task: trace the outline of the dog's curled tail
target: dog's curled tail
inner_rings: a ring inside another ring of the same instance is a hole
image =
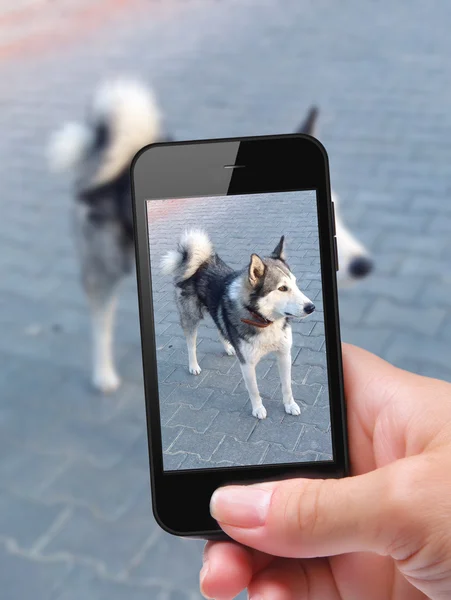
[[[161,266],[163,273],[169,275],[174,275],[176,279],[183,281],[188,279],[194,275],[201,265],[214,255],[214,251],[213,246],[207,234],[201,230],[188,230],[182,236],[176,250],[169,251],[162,259]]]
[[[156,141],[160,135],[160,114],[152,91],[139,81],[123,78],[105,80],[96,91],[89,107],[89,118],[86,124],[68,123],[52,135],[48,147],[48,160],[51,170],[60,171],[76,169],[94,148],[100,157],[99,165],[92,182],[98,185],[108,182],[121,173],[141,148]]]

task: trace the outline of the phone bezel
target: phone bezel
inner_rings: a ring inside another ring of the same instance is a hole
[[[224,484],[253,482],[298,477],[342,477],[348,474],[349,466],[344,395],[336,277],[337,266],[335,228],[331,198],[327,152],[318,140],[302,133],[281,135],[160,143],[145,147],[136,155],[131,166],[136,261],[149,450],[153,512],[157,521],[163,529],[175,535],[187,537],[215,538],[224,535],[209,513],[209,502],[213,491]],[[315,190],[317,199],[325,330],[331,413],[331,427],[334,461],[259,466],[163,472],[163,465],[152,293],[152,284],[146,201],[190,197],[254,194]],[[227,165],[239,166],[243,168],[223,168]]]

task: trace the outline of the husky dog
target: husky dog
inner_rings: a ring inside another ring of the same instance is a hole
[[[133,157],[143,146],[156,141],[170,140],[170,136],[164,134],[160,116],[153,94],[145,85],[130,79],[118,79],[103,83],[96,92],[89,108],[86,121],[82,123],[68,123],[52,137],[49,148],[49,162],[53,171],[71,171],[75,176],[74,226],[80,259],[83,285],[91,308],[93,337],[93,385],[102,392],[113,392],[120,384],[113,360],[113,328],[117,289],[124,276],[132,270],[134,257],[131,198],[129,169]],[[371,266],[366,252],[343,226],[336,206],[338,252],[340,267],[338,277],[340,286],[363,276],[370,270]],[[317,110],[313,108],[298,131],[316,136]]]
[[[337,274],[337,281],[340,288],[348,287],[353,284],[356,280],[366,277],[373,269],[373,262],[368,252],[363,246],[345,226],[342,219],[338,196],[332,189],[331,194],[334,205],[339,270]],[[312,107],[304,121],[295,132],[300,133],[304,133],[312,136],[318,138],[318,108]]]
[[[258,389],[256,377],[256,366],[262,357],[270,352],[276,352],[285,410],[288,414],[299,415],[301,410],[293,397],[291,385],[291,358],[292,336],[290,318],[305,318],[315,310],[315,306],[298,288],[295,277],[286,261],[284,235],[269,257],[263,259],[252,253],[248,266],[240,271],[235,271],[224,262],[215,251],[209,238],[203,231],[191,230],[183,235],[176,250],[171,251],[162,258],[162,269],[164,273],[173,275],[176,294],[176,302],[187,343],[189,362],[189,371],[195,376],[201,372],[196,355],[197,326],[206,313],[210,314],[219,331],[219,335],[227,353],[238,357],[242,373],[251,402],[253,416],[263,420],[267,414]]]
[[[114,366],[112,347],[113,325],[117,289],[121,279],[133,269],[134,253],[130,172],[131,161],[136,153],[148,144],[170,138],[163,136],[159,113],[153,94],[144,86],[134,81],[116,79],[101,85],[92,101],[86,123],[69,123],[53,136],[49,149],[51,167],[55,170],[75,170],[75,200],[74,221],[76,238],[80,259],[83,286],[91,308],[93,337],[93,385],[104,393],[114,391],[119,385],[120,381]]]

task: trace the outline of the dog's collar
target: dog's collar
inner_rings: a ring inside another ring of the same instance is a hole
[[[258,328],[266,328],[274,322],[269,320],[262,315],[254,311],[248,307],[245,307],[248,311],[253,318],[254,319],[247,319],[241,318],[241,322],[251,325]]]

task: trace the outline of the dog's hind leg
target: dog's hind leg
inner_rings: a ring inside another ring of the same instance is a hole
[[[194,375],[200,375],[201,369],[198,363],[197,358],[196,346],[197,342],[197,332],[199,323],[203,317],[202,308],[198,300],[194,295],[190,295],[189,292],[176,289],[176,302],[179,313],[181,326],[185,335],[187,345],[189,368],[189,372]]]
[[[190,328],[183,327],[186,339],[187,345],[189,365],[189,372],[194,375],[198,375],[201,373],[201,369],[198,363],[197,358],[196,348],[197,340],[197,324],[194,328],[190,327]]]
[[[113,332],[117,293],[119,285],[127,272],[128,265],[132,263],[132,251],[121,245],[118,225],[105,224],[99,225],[88,217],[85,207],[79,205],[76,212],[75,227],[76,238],[81,264],[82,283],[90,306],[92,326],[92,380],[94,387],[104,393],[116,391],[120,384],[120,379],[115,369],[113,357]]]
[[[102,281],[90,282],[88,277],[84,277],[84,285],[91,311],[92,329],[92,340],[93,366],[92,381],[95,388],[104,393],[114,392],[120,386],[120,379],[114,366],[113,349],[113,341],[114,319],[116,310],[117,298],[116,290],[118,281]]]
[[[222,343],[227,354],[227,355],[231,356],[235,356],[236,354],[235,350],[231,343],[226,339],[224,338],[220,332],[219,331],[219,336],[220,340]]]

